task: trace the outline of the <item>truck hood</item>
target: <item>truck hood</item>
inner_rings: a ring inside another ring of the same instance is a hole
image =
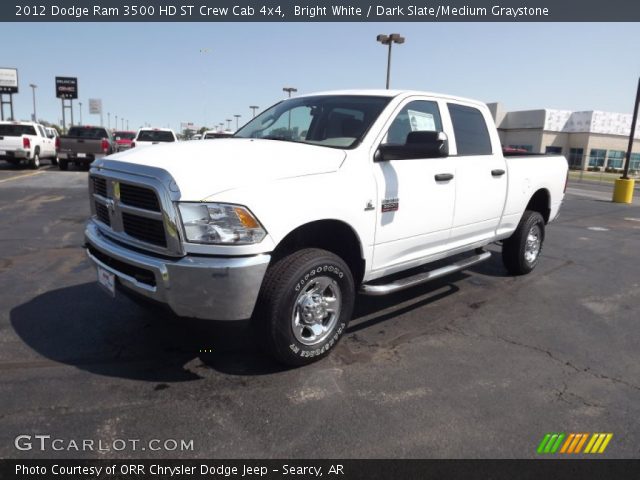
[[[183,200],[197,201],[228,190],[245,187],[288,178],[334,172],[338,170],[347,154],[342,150],[299,143],[270,140],[231,138],[223,139],[189,141],[154,145],[148,148],[136,148],[109,156],[107,160],[116,160],[133,164],[163,169],[171,175],[177,184]],[[112,163],[109,168],[118,168]]]

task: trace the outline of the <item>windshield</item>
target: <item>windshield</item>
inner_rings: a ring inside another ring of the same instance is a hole
[[[94,127],[73,127],[69,129],[67,136],[70,137],[90,139],[97,139],[108,138],[108,133],[104,128]]]
[[[0,127],[0,136],[9,136],[7,137],[16,136],[14,137],[25,135],[36,135],[36,132],[33,126],[29,125],[3,124]]]
[[[114,133],[116,140],[133,140],[135,137],[135,132],[125,132],[117,131]]]
[[[137,141],[156,142],[173,142],[175,139],[172,132],[168,131],[154,130],[143,130],[138,133]]]
[[[295,98],[289,99],[273,106],[255,118],[237,132],[234,137],[239,138],[259,138],[298,142],[338,148],[353,148],[359,143],[372,124],[389,102],[391,97],[332,95]]]

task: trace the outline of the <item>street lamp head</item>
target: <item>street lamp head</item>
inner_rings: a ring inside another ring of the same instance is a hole
[[[389,37],[389,39],[393,42],[398,44],[402,44],[405,42],[405,38],[400,35],[401,34],[396,33],[392,33]]]
[[[30,87],[34,89],[38,87],[36,84],[29,84],[29,88]]]
[[[386,45],[389,43],[389,39],[388,35],[380,34],[378,36],[377,34],[376,40],[384,45]]]

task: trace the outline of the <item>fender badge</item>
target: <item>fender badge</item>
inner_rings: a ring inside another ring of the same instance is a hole
[[[390,198],[388,199],[384,199],[383,198],[381,208],[382,206],[382,212],[388,212],[397,211],[399,208],[399,198]]]

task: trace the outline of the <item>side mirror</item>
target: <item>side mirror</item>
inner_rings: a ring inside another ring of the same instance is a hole
[[[408,159],[437,158],[446,157],[449,155],[448,140],[447,135],[443,132],[427,131],[415,131],[409,133],[405,145],[396,145],[386,144],[380,145],[374,157],[375,161],[383,161]]]

